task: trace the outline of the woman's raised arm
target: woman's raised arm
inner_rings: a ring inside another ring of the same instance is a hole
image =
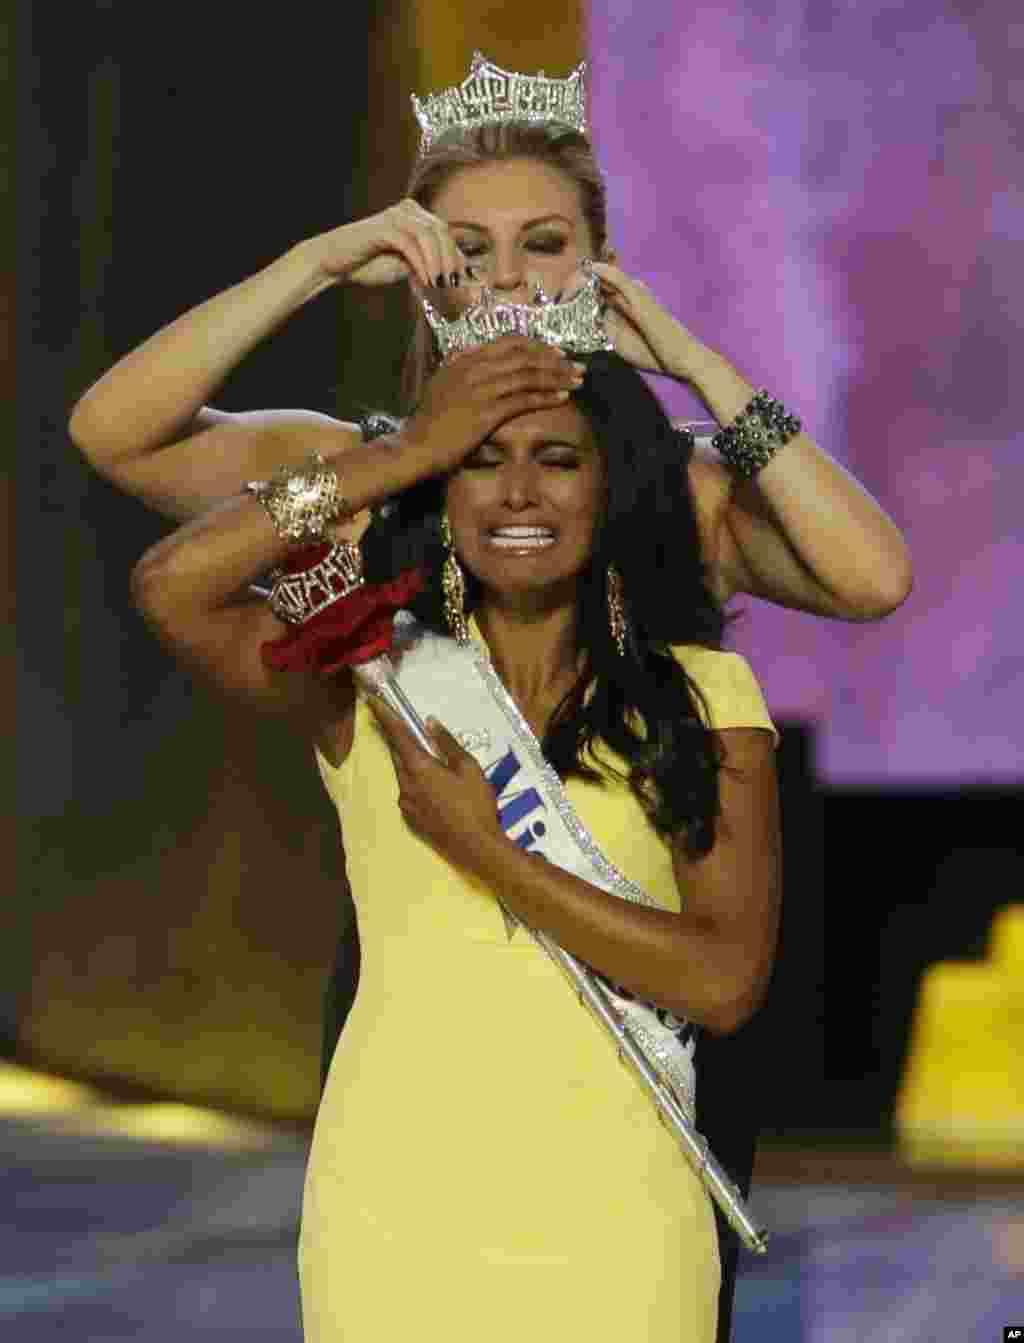
[[[261,410],[231,415],[208,405],[241,359],[312,299],[334,284],[390,285],[413,274],[420,283],[433,285],[441,274],[465,273],[466,263],[438,221],[413,201],[404,201],[377,214],[298,243],[264,269],[183,314],[124,356],[82,395],[70,415],[69,430],[75,445],[101,475],[168,516],[185,521],[237,492],[247,480],[307,457],[312,444],[328,458],[347,447],[354,427],[307,410]]]
[[[292,543],[278,535],[262,504],[248,492],[220,502],[149,548],[132,571],[133,600],[156,634],[180,659],[231,697],[268,712],[296,711],[310,694],[294,677],[272,672],[261,662],[260,644],[281,634],[285,628],[264,601],[247,596],[250,583],[286,558]],[[345,498],[353,510],[361,511],[432,473],[436,465],[428,443],[421,446],[386,435],[370,444],[351,443],[343,466]],[[327,528],[329,539],[351,538],[351,521],[338,521]]]
[[[698,451],[691,460],[690,477],[707,559],[720,601],[743,591],[780,605],[836,619],[866,622],[887,615],[905,600],[913,586],[910,552],[898,527],[863,486],[804,432],[800,432],[750,480],[733,475],[714,451]],[[638,368],[672,377],[695,392],[721,425],[727,425],[747,406],[755,390],[722,355],[701,342],[658,301],[647,285],[609,262],[594,263],[612,311],[609,319],[617,350]]]
[[[705,530],[708,561],[717,577],[718,595],[723,601],[740,591],[788,607],[835,619],[858,621],[878,620],[899,607],[912,588],[911,558],[902,533],[868,491],[805,432],[800,432],[748,481],[733,474],[710,448],[693,456],[690,473],[700,515],[710,520]],[[699,367],[690,373],[690,382],[721,423],[729,423],[747,404],[754,390],[723,358],[708,350]]]
[[[247,421],[206,406],[239,362],[304,304],[338,280],[324,272],[311,242],[298,244],[261,271],[184,313],[122,358],[82,395],[72,413],[68,427],[74,443],[99,473],[175,517],[192,516],[189,480],[197,471],[203,479],[199,488],[216,488],[222,476],[225,486],[214,497],[223,498],[236,492],[242,483],[235,472],[225,472],[228,439],[241,429],[249,434],[280,417],[271,412]],[[204,442],[155,462],[153,455],[199,438]],[[181,507],[176,498],[179,486],[182,494]]]

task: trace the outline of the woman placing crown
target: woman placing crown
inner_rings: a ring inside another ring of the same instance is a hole
[[[81,399],[70,425],[77,444],[104,475],[187,524],[145,555],[133,575],[138,604],[175,651],[229,693],[292,720],[315,741],[320,772],[340,815],[362,951],[359,991],[328,1074],[308,1166],[299,1250],[304,1326],[310,1340],[437,1333],[453,1339],[547,1336],[713,1340],[721,1265],[710,1199],[642,1094],[536,946],[505,931],[500,905],[586,962],[665,1052],[681,1107],[694,1113],[701,1033],[730,1034],[757,1011],[771,971],[778,923],[779,851],[773,727],[748,664],[721,649],[722,603],[739,590],[838,618],[872,619],[899,604],[911,582],[903,539],[875,503],[782,410],[671,317],[644,287],[616,267],[605,233],[603,186],[586,137],[550,84],[476,64],[466,84],[419,109],[425,140],[405,202],[301,244],[258,275],[186,314],[122,360]],[[405,385],[412,413],[372,444],[352,425],[293,411],[229,417],[206,406],[237,360],[311,297],[336,283],[384,284],[408,278],[416,300],[416,342]],[[378,578],[418,564],[428,585],[410,602],[400,674],[420,712],[438,717],[434,759],[344,671],[280,670],[266,650],[286,628],[271,607],[237,594],[308,541],[359,540]],[[673,430],[635,368],[655,370],[693,386],[722,426],[709,453]],[[599,284],[615,354],[578,341],[572,315]],[[538,292],[554,297],[539,327],[529,327]]]

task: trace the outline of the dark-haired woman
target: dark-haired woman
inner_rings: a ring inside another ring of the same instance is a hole
[[[329,460],[373,461],[385,484],[403,445],[401,431],[371,450],[362,446],[358,427],[307,411],[282,410],[227,414],[208,405],[236,363],[309,300],[336,283],[386,284],[407,279],[424,287],[444,278],[445,301],[458,308],[480,292],[474,285],[485,279],[503,299],[525,302],[538,282],[553,296],[569,285],[582,257],[600,257],[617,348],[630,363],[685,381],[724,426],[746,405],[753,389],[718,353],[692,336],[645,288],[613,265],[607,238],[603,183],[587,140],[578,134],[533,126],[485,127],[452,143],[440,142],[416,163],[407,199],[381,213],[301,243],[262,271],[183,315],[121,360],[83,396],[71,420],[72,435],[97,471],[174,519],[191,520],[283,463],[299,464],[314,447]],[[740,591],[835,619],[879,619],[900,604],[910,590],[910,562],[901,533],[865,490],[803,432],[750,479],[738,475],[706,446],[678,460],[688,474],[710,591],[722,604]],[[251,678],[240,677],[240,691],[276,709],[283,694],[298,712],[319,723],[329,689],[283,680],[274,695],[253,692]],[[424,378],[436,363],[419,302],[413,301],[414,339],[406,371],[405,400],[416,407]],[[433,402],[455,450],[470,451],[467,420]],[[267,610],[234,607],[228,622],[262,620],[268,640],[281,629]],[[335,534],[371,541],[370,512],[365,509]],[[328,1010],[324,1055],[329,1058],[338,1034],[341,1014]],[[539,395],[549,384],[550,370],[537,366],[529,389]],[[672,591],[677,577],[666,573],[663,582]]]
[[[229,691],[293,716],[314,738],[325,783],[339,810],[362,947],[360,990],[331,1067],[314,1134],[304,1197],[300,1253],[304,1330],[314,1343],[349,1336],[521,1339],[524,1332],[711,1342],[715,1336],[720,1271],[712,1204],[635,1077],[626,1071],[543,950],[524,937],[508,940],[497,901],[589,964],[619,994],[646,1004],[689,1052],[681,1094],[692,1118],[694,1032],[731,1033],[757,1011],[772,967],[779,913],[779,849],[773,727],[748,664],[719,648],[723,615],[706,581],[681,441],[641,378],[614,355],[593,355],[586,370],[540,343],[511,337],[468,352],[432,376],[400,440],[351,450],[345,459],[344,496],[354,511],[402,495],[379,561],[385,572],[419,553],[430,582],[408,607],[428,636],[419,685],[457,712],[462,697],[493,698],[495,733],[479,754],[508,763],[508,778],[486,773],[450,731],[437,733],[445,763],[432,759],[386,711],[355,695],[351,676],[269,671],[261,651],[276,622],[263,607],[230,605],[231,597],[288,551],[255,498],[236,498],[155,546],[135,572],[138,603],[171,648]],[[643,908],[548,862],[533,861],[562,806],[598,848],[611,880],[642,888],[652,903]],[[484,685],[447,636],[464,622],[489,670]],[[442,598],[442,565],[457,562],[465,583],[456,610]],[[531,542],[507,533],[527,526],[539,535]],[[378,561],[367,538],[367,577]]]

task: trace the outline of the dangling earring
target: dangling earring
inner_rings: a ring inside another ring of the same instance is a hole
[[[626,625],[623,594],[623,585],[621,576],[613,565],[609,564],[606,571],[607,585],[607,602],[611,634],[616,643],[619,655],[625,657],[625,637]]]
[[[442,570],[442,587],[444,595],[444,613],[447,626],[460,645],[468,644],[470,640],[464,614],[464,595],[465,591],[464,576],[455,553],[450,525],[446,511],[442,511],[440,522],[441,537],[447,551]]]

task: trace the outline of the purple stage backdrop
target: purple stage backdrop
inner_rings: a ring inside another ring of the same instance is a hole
[[[715,4],[591,0],[590,62],[593,133],[610,188],[612,238],[625,268],[643,278],[687,327],[801,414],[811,435],[864,482],[905,532],[912,550],[916,588],[902,608],[880,624],[824,622],[743,598],[749,615],[731,631],[731,644],[752,660],[776,716],[807,718],[817,725],[818,771],[831,784],[1019,783],[1024,775],[1024,608],[1019,589],[1024,576],[1024,410],[1012,400],[1024,312],[1024,177],[1024,11],[1016,3],[969,0],[715,0]],[[704,414],[686,392],[662,378],[651,381],[673,413]]]

